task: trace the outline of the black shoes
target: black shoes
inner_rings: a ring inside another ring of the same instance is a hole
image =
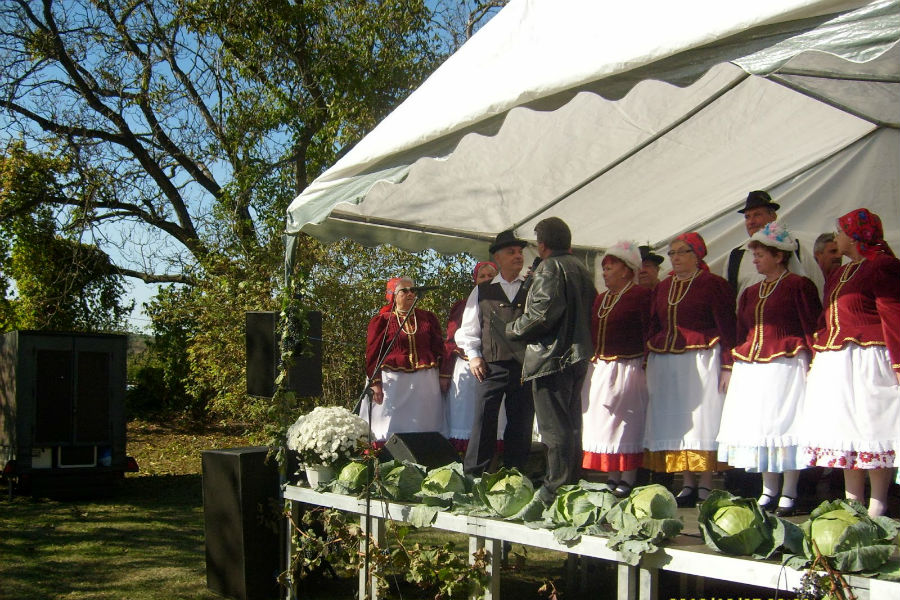
[[[676,503],[679,508],[695,508],[698,502],[703,502],[709,496],[710,489],[702,486],[694,487],[688,486],[684,486],[676,497]],[[700,490],[705,491],[704,498],[699,498]]]
[[[758,502],[759,507],[764,511],[768,512],[772,512],[773,505],[776,497],[766,493],[762,493]],[[765,501],[759,501],[763,499],[764,497]]]
[[[694,508],[696,505],[698,497],[698,490],[696,487],[684,486],[675,499],[678,508]]]
[[[632,485],[622,480],[612,491],[613,495],[618,498],[624,498],[630,495],[632,489]]]
[[[779,501],[779,505],[774,512],[777,517],[789,517],[797,514],[796,501],[796,497],[782,495]],[[781,504],[787,504],[786,499],[789,503],[788,507]]]

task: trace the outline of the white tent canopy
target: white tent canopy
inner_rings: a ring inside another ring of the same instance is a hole
[[[699,230],[706,239],[713,264],[747,236],[736,213],[751,189],[767,189],[782,206],[779,216],[808,248],[818,233],[833,230],[835,217],[861,205],[880,213],[891,245],[900,248],[900,0],[860,1],[820,0],[758,0],[754,2],[635,0],[620,3],[589,0],[513,0],[362,141],[295,199],[288,211],[288,234],[302,230],[326,241],[348,236],[367,244],[389,243],[406,249],[485,254],[488,240],[502,230],[514,227],[522,238],[533,239],[533,224],[548,216],[560,216],[572,227],[574,246],[597,251],[624,237],[660,247],[682,231]]]

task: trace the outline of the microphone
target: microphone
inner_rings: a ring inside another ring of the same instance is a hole
[[[434,290],[440,289],[440,286],[434,285],[429,285],[427,286],[415,286],[408,288],[413,292],[417,293]]]
[[[523,282],[521,287],[527,292],[530,288],[533,282],[533,274],[535,270],[539,265],[542,261],[541,257],[539,256],[534,259],[534,260]]]

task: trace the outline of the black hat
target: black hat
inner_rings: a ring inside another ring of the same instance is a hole
[[[498,234],[495,239],[494,243],[490,246],[489,251],[492,254],[505,247],[516,245],[523,248],[527,245],[526,241],[516,238],[514,232],[511,230],[507,230]]]
[[[760,207],[767,207],[776,211],[780,209],[780,205],[772,201],[770,195],[764,191],[756,190],[749,193],[747,197],[745,207],[737,212],[742,214],[747,210]]]
[[[654,263],[658,266],[664,261],[663,257],[652,252],[649,245],[640,245],[639,249],[642,261],[649,260]]]

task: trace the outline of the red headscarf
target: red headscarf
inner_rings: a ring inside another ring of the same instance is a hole
[[[394,298],[394,291],[397,283],[403,279],[400,277],[393,277],[386,282],[386,288],[385,297],[388,303],[379,310],[379,314],[390,312],[393,306]]]
[[[681,241],[689,246],[698,259],[698,265],[700,269],[709,271],[709,268],[703,259],[707,254],[707,248],[704,240],[697,232],[686,232],[676,237],[673,241]]]
[[[478,273],[481,268],[485,266],[491,266],[496,270],[494,271],[499,271],[498,266],[492,261],[481,261],[476,264],[473,270],[473,281],[477,281]]]
[[[883,253],[894,257],[893,252],[883,238],[883,228],[879,217],[865,208],[860,208],[846,214],[837,220],[838,227],[856,243],[859,251],[865,258],[870,259],[879,254]]]

